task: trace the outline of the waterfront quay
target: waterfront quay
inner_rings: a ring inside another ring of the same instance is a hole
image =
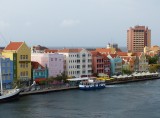
[[[37,94],[43,94],[51,92],[65,91],[68,90],[76,89],[79,87],[77,86],[60,86],[56,87],[47,87],[42,89],[31,91],[22,92],[21,91],[20,96],[32,95]]]
[[[146,81],[153,80],[160,79],[159,75],[158,77],[146,78],[141,78],[141,79],[139,78],[135,79],[131,79],[119,80],[115,80],[109,81],[111,80],[107,81],[106,80],[106,85],[110,85],[119,84],[125,84],[133,82]]]
[[[75,86],[71,85],[73,86],[60,85],[58,86],[49,86],[51,87],[45,86],[41,86],[40,89],[36,90],[32,90],[23,92],[20,93],[20,96],[34,95],[37,94],[45,94],[51,92],[55,92],[64,91],[78,89],[78,86],[74,85]],[[145,78],[141,79],[143,78],[139,79],[141,78],[136,79],[132,79],[118,80],[106,81],[106,86],[108,85],[121,84],[125,84],[133,82],[147,81],[152,80],[160,79],[160,77],[153,77],[151,78]]]

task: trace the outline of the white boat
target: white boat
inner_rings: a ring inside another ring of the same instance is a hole
[[[81,81],[79,84],[79,89],[84,90],[88,90],[101,89],[105,88],[105,81],[96,81],[88,79],[87,81]]]
[[[6,102],[14,100],[18,98],[19,97],[20,89],[15,89],[17,88],[13,89],[12,89],[4,91],[3,88],[2,76],[1,71],[1,58],[0,60],[0,83],[1,87],[0,100],[1,104],[2,102]]]
[[[3,102],[7,102],[12,101],[18,99],[20,91],[20,89],[12,89],[10,90],[6,90],[8,91],[1,92],[0,99],[1,104]]]

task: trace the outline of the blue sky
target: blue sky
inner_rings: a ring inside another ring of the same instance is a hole
[[[147,26],[151,29],[151,33],[152,45],[159,45],[160,33],[160,25],[159,27],[160,16],[158,12],[160,11],[160,6],[159,8],[160,0],[0,0],[0,41],[1,46],[5,46],[11,41],[25,41],[29,46],[36,45],[40,44],[40,45],[56,47],[105,47],[109,43],[118,43],[120,47],[122,46],[126,46],[126,37],[127,29],[136,25],[143,25]]]

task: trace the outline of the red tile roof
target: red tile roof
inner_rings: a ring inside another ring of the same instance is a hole
[[[115,54],[111,54],[109,55],[113,58],[115,58],[119,55]]]
[[[141,56],[143,54],[140,52],[136,52],[135,55],[137,56]]]
[[[90,51],[93,57],[94,56],[102,56],[102,54],[96,51]]]
[[[65,53],[77,53],[83,50],[82,48],[78,49],[71,49],[65,48],[67,49],[58,50],[58,52]]]
[[[111,49],[101,48],[96,48],[96,52],[97,51],[101,53],[105,53],[107,54],[111,53],[112,50]]]
[[[55,49],[56,50],[52,49],[45,49],[44,52],[47,53],[54,53],[59,51]]]
[[[38,69],[38,68],[40,65],[43,70],[45,68],[40,64],[38,62],[32,61],[31,64],[33,69]]]
[[[117,52],[115,53],[119,56],[128,56],[127,53],[128,52]]]
[[[6,46],[4,50],[18,50],[20,47],[24,42],[10,42],[7,46],[7,48]]]

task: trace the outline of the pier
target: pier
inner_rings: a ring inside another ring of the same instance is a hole
[[[20,96],[32,95],[37,94],[43,94],[51,92],[63,91],[76,89],[79,87],[77,86],[72,86],[70,87],[66,87],[52,88],[47,88],[40,90],[31,91],[23,92],[20,93]]]

